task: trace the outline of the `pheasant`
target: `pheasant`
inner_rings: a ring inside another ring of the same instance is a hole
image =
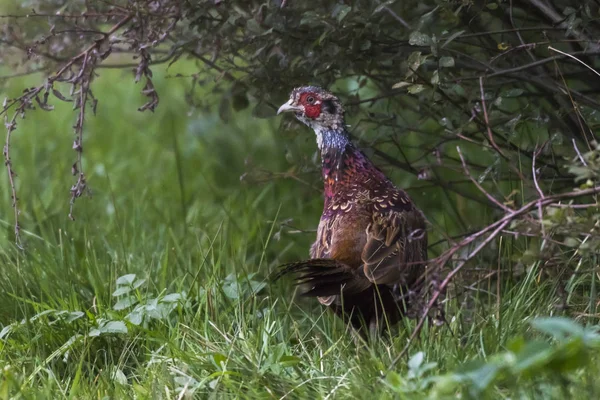
[[[293,89],[289,101],[280,107],[277,113],[293,112],[297,119],[314,130],[321,155],[324,190],[324,208],[318,227],[316,240],[310,249],[310,260],[283,265],[276,278],[293,272],[303,296],[316,297],[321,304],[331,309],[360,332],[376,332],[397,322],[406,311],[405,302],[407,292],[424,270],[427,257],[426,221],[423,214],[413,203],[406,192],[398,188],[352,143],[344,121],[344,110],[338,98],[320,87],[306,86]]]

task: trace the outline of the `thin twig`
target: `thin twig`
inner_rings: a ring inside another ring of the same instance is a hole
[[[437,300],[455,275],[464,267],[464,265],[476,255],[500,233],[503,231],[506,226],[516,218],[529,212],[533,209],[538,206],[538,202],[543,206],[547,206],[563,199],[571,199],[600,193],[600,185],[592,188],[546,196],[542,201],[538,199],[531,201],[520,208],[507,213],[500,219],[477,232],[469,236],[446,251],[438,257],[427,262],[433,268],[428,268],[427,274],[433,269],[442,269],[450,259],[461,249],[469,245],[483,236],[488,235],[472,252],[451,271],[448,274],[433,294],[406,345],[397,357],[393,360],[388,368],[388,371],[392,369],[397,362],[405,355],[422,328],[429,312],[434,306]],[[419,279],[422,281],[424,276]]]
[[[541,202],[545,197],[543,192],[539,185],[537,177],[537,173],[535,165],[536,158],[539,153],[543,147],[543,145],[538,151],[537,149],[533,152],[532,163],[532,174],[535,187],[539,195],[538,206],[538,216],[541,229],[542,233],[542,237],[546,237],[545,231],[545,227],[543,223],[543,212]]]
[[[480,77],[479,80],[481,100],[483,112],[488,134],[488,139],[491,145],[503,158],[507,158],[497,144],[495,143],[489,121],[487,109],[485,101],[485,94],[483,86],[483,77]]]
[[[16,119],[21,110],[17,110],[11,120],[5,123],[7,130],[5,145],[3,151],[11,189],[12,205],[14,212],[14,223],[15,241],[17,246],[22,249],[22,245],[20,237],[19,213],[20,213],[18,206],[18,199],[16,191],[16,187],[14,179],[15,175],[10,156],[10,145],[11,135],[16,126]]]
[[[22,115],[28,107],[30,107],[35,98],[41,106],[46,105],[45,100],[43,102],[39,100],[38,96],[42,91],[46,91],[45,99],[47,99],[48,91],[52,89],[54,83],[60,79],[76,62],[83,59],[82,66],[78,76],[74,78],[73,84],[83,76],[91,53],[99,48],[110,36],[133,18],[132,14],[126,16],[114,25],[106,34],[102,39],[95,41],[79,54],[73,57],[51,76],[47,79],[46,83],[37,87],[30,89],[20,97],[13,100],[6,104],[0,112],[0,116],[8,112],[12,107],[16,106],[15,113],[11,120],[5,123],[7,129],[6,140],[3,151],[11,188],[12,204],[14,211],[15,243],[22,248],[19,219],[20,211],[18,205],[18,199],[15,178],[16,174],[12,166],[12,161],[10,155],[10,142],[12,134],[16,127],[16,119],[18,115]],[[78,152],[77,164],[80,176],[76,185],[81,186],[85,186],[85,180],[81,172],[81,144],[82,132],[85,104],[87,100],[89,89],[88,85],[93,73],[93,65],[87,77],[83,80],[88,82],[86,84],[82,84],[80,90],[80,113],[76,125],[76,130],[80,130],[77,134],[76,144],[79,149]],[[72,198],[71,203],[71,207],[69,215],[72,216]]]
[[[480,183],[472,176],[468,168],[459,146],[456,147],[460,158],[465,174],[486,197],[500,208],[507,212],[512,212],[513,210],[504,204],[499,201],[482,187]]]
[[[572,140],[573,146],[580,161],[584,166],[587,166],[587,163],[584,158],[580,152],[576,143],[576,142],[575,138],[572,138]]]
[[[548,49],[555,52],[559,53],[572,59],[576,61],[584,66],[593,72],[600,77],[600,73],[576,57],[572,55],[554,48],[552,46],[548,46]]]

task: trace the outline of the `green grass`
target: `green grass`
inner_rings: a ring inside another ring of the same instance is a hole
[[[74,222],[68,219],[69,189],[74,180],[69,171],[74,158],[71,127],[74,117],[68,104],[57,104],[55,112],[36,111],[27,115],[13,135],[13,162],[17,172],[25,252],[14,247],[7,178],[0,179],[0,220],[5,232],[0,239],[0,398],[136,398],[140,399],[211,398],[430,398],[483,395],[477,391],[478,374],[461,373],[469,362],[480,358],[494,365],[517,354],[535,337],[547,344],[534,367],[523,371],[508,362],[488,386],[480,389],[492,398],[565,398],[565,394],[593,399],[600,392],[597,341],[588,332],[551,340],[529,326],[534,316],[554,314],[556,293],[552,281],[539,279],[542,266],[533,263],[520,278],[496,291],[495,283],[485,291],[474,292],[473,305],[466,311],[459,300],[447,300],[448,324],[441,327],[427,325],[409,352],[413,360],[401,359],[390,373],[387,369],[406,343],[415,321],[405,320],[391,335],[366,343],[356,340],[343,324],[310,300],[295,300],[289,282],[270,283],[266,277],[280,263],[306,257],[314,233],[292,233],[281,224],[285,222],[301,230],[315,229],[322,203],[318,192],[289,178],[261,184],[240,181],[248,163],[277,171],[289,170],[284,147],[310,158],[315,149],[311,133],[294,139],[277,128],[276,121],[254,119],[247,113],[237,114],[229,124],[223,124],[214,113],[186,115],[185,80],[167,79],[158,70],[156,83],[163,100],[155,114],[135,112],[142,99],[128,74],[104,71],[95,84],[99,115],[89,118],[85,134],[85,168],[93,195],[76,201]],[[512,269],[511,242],[495,250],[502,261],[492,268]],[[585,303],[586,282],[573,281],[569,290],[574,304]],[[25,81],[13,81],[6,90],[13,95],[20,91]],[[318,173],[303,174],[309,182],[318,182]],[[556,368],[565,358],[574,368]],[[443,216],[444,208],[429,211]]]

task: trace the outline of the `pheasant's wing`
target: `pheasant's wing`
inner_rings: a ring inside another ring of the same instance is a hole
[[[333,259],[310,259],[308,260],[282,265],[280,271],[274,276],[274,280],[278,280],[281,276],[292,273],[296,275],[295,283],[303,288],[300,295],[314,297],[314,296],[323,297],[343,294],[357,293],[363,291],[371,285],[371,282],[364,277],[360,271]]]
[[[419,270],[424,267],[427,259],[427,236],[424,216],[412,203],[407,194],[399,190],[374,198],[373,222],[367,228],[367,241],[362,253],[364,273],[368,280],[377,284],[394,284],[401,283],[408,284],[418,276]]]

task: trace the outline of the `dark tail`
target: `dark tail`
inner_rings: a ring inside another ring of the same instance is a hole
[[[295,274],[295,284],[303,287],[300,295],[309,297],[322,296],[339,295],[342,291],[345,293],[355,293],[363,291],[371,285],[362,272],[355,269],[341,262],[331,259],[311,259],[303,261],[287,264],[280,266],[280,270],[274,275],[273,280],[275,281],[288,274]]]

